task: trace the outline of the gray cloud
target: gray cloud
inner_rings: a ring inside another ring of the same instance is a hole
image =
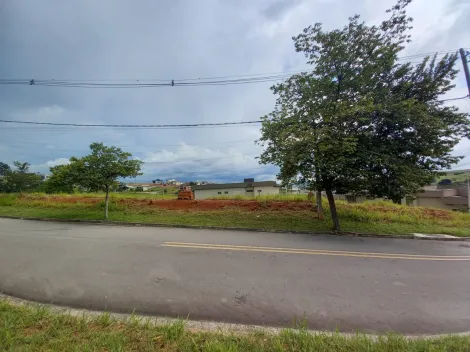
[[[291,8],[296,6],[297,5],[302,1],[299,0],[277,0],[273,1],[269,1],[267,5],[263,11],[262,12],[268,19],[272,20],[276,20],[285,15]]]
[[[213,0],[160,2],[145,0],[135,3],[113,0],[50,1],[47,6],[39,2],[3,2],[0,7],[0,78],[52,79],[178,79],[276,72],[305,69],[305,58],[294,51],[291,37],[313,22],[323,22],[326,28],[343,27],[349,15],[362,13],[365,19],[376,23],[384,17],[384,10],[395,2],[391,0],[381,2],[369,0],[352,3],[346,0],[295,0],[226,2]],[[170,130],[79,129],[9,125],[1,124],[0,129],[0,161],[26,160],[34,164],[34,170],[46,171],[50,164],[64,161],[72,155],[82,156],[91,142],[98,141],[120,146],[146,162],[143,179],[148,180],[157,177],[197,178],[238,180],[243,177],[270,178],[277,172],[275,167],[259,166],[255,158],[261,149],[252,142],[259,137],[259,126]],[[270,111],[275,103],[267,82],[250,85],[140,89],[84,89],[26,86],[0,86],[0,113],[7,119],[78,123],[131,124],[186,123],[254,120]],[[415,18],[414,41],[405,52],[410,54],[468,46],[470,31],[464,20],[469,17],[469,7],[466,1],[415,0],[410,10]],[[451,96],[465,95],[465,82],[461,76]],[[455,150],[468,155],[469,143],[465,140]],[[467,101],[459,101],[457,106],[466,111],[470,110]]]

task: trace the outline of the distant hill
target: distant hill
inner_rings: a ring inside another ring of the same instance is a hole
[[[470,175],[470,169],[467,169],[463,170],[453,170],[445,171],[446,175],[442,175],[437,178],[436,183],[443,179],[448,179],[452,180],[453,183],[458,182],[462,182],[466,181],[468,176],[466,175]]]

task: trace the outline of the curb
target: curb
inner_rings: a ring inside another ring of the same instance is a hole
[[[392,234],[383,234],[367,233],[345,232],[323,231],[322,232],[304,231],[295,231],[254,228],[230,227],[208,226],[187,225],[177,224],[144,223],[136,222],[126,222],[106,220],[93,220],[71,219],[49,218],[28,217],[16,216],[0,215],[0,218],[38,221],[87,224],[92,225],[119,226],[140,227],[156,227],[171,228],[200,229],[234,231],[257,232],[275,233],[314,235],[327,235],[347,237],[387,238],[404,239],[411,239],[433,241],[470,241],[470,238],[460,237],[437,237],[417,236],[414,234],[406,234],[402,235]]]
[[[296,327],[288,328],[276,327],[257,325],[251,325],[210,321],[198,321],[194,320],[173,318],[158,316],[148,316],[136,314],[116,313],[106,311],[86,310],[54,305],[53,303],[47,304],[22,299],[0,293],[0,301],[5,301],[9,304],[19,307],[28,307],[32,308],[37,307],[49,309],[55,314],[66,315],[79,318],[95,318],[107,312],[113,318],[119,321],[128,321],[131,319],[142,324],[146,324],[150,323],[156,326],[170,324],[183,321],[187,329],[210,333],[237,334],[255,333],[260,332],[276,335],[287,329],[296,330]],[[322,330],[314,330],[308,329],[307,332],[313,335],[334,336],[340,336],[350,338],[357,336],[358,334],[375,341],[386,334],[375,333],[345,332]],[[452,336],[466,337],[470,336],[470,332],[463,332],[443,334],[401,335],[405,338],[410,340],[423,339],[437,339]]]

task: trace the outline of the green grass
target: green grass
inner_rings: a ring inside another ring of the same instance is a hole
[[[294,211],[290,210],[274,211],[266,210],[250,211],[238,208],[234,208],[206,211],[208,210],[170,210],[153,207],[147,207],[145,203],[133,206],[119,203],[116,197],[111,198],[109,219],[116,221],[151,223],[174,225],[230,227],[249,228],[254,228],[266,230],[277,230],[315,232],[322,232],[331,230],[331,220],[325,202],[326,218],[322,221],[318,220],[315,213],[309,210]],[[384,234],[409,234],[413,232],[451,234],[459,236],[470,236],[470,214],[433,209],[402,206],[382,201],[351,204],[343,202],[338,202],[338,211],[343,231],[354,232]],[[68,219],[82,219],[86,220],[103,219],[103,201],[96,204],[80,201],[68,203],[48,200],[34,195],[28,195],[20,197],[16,195],[0,195],[0,215],[47,218]]]
[[[460,352],[469,351],[470,337],[449,336],[437,339],[409,339],[393,334],[381,336],[374,340],[364,335],[343,336],[339,334],[311,334],[303,328],[282,330],[279,334],[267,333],[260,331],[239,334],[232,332],[227,333],[194,331],[186,328],[183,321],[162,325],[155,325],[149,320],[145,321],[134,316],[124,319],[116,319],[108,313],[93,317],[87,316],[76,317],[51,311],[47,308],[37,305],[15,305],[5,300],[0,300],[0,351],[7,351],[182,351],[227,351],[231,352],[290,351],[360,352],[358,351],[379,352],[387,351],[394,352],[442,352],[447,351]]]

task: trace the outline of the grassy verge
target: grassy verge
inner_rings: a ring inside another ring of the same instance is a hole
[[[467,351],[470,344],[470,337],[451,336],[437,339],[407,339],[398,335],[387,335],[374,340],[359,334],[349,337],[342,336],[338,334],[309,334],[305,329],[285,330],[278,334],[255,332],[241,334],[229,333],[216,333],[189,331],[182,321],[171,324],[154,326],[150,321],[145,323],[133,316],[124,320],[118,320],[105,313],[97,317],[77,317],[53,312],[41,306],[18,306],[5,301],[0,301],[0,350],[5,351],[209,351],[340,351],[346,352],[363,351],[373,352],[378,351],[410,352],[441,351]]]
[[[174,225],[231,227],[252,228],[267,230],[310,231],[329,231],[331,227],[331,221],[327,211],[325,220],[321,221],[316,218],[316,214],[309,210],[261,210],[253,211],[237,208],[233,208],[213,210],[170,210],[142,205],[133,206],[111,201],[110,210],[110,220],[117,221],[151,223]],[[461,213],[432,209],[396,205],[385,202],[372,202],[357,204],[348,204],[339,202],[338,209],[343,231],[385,234],[408,234],[414,232],[451,234],[459,236],[470,236],[470,215]],[[0,215],[66,219],[103,219],[103,203],[72,202],[68,203],[45,200],[30,196],[23,198],[16,195],[0,195]]]

